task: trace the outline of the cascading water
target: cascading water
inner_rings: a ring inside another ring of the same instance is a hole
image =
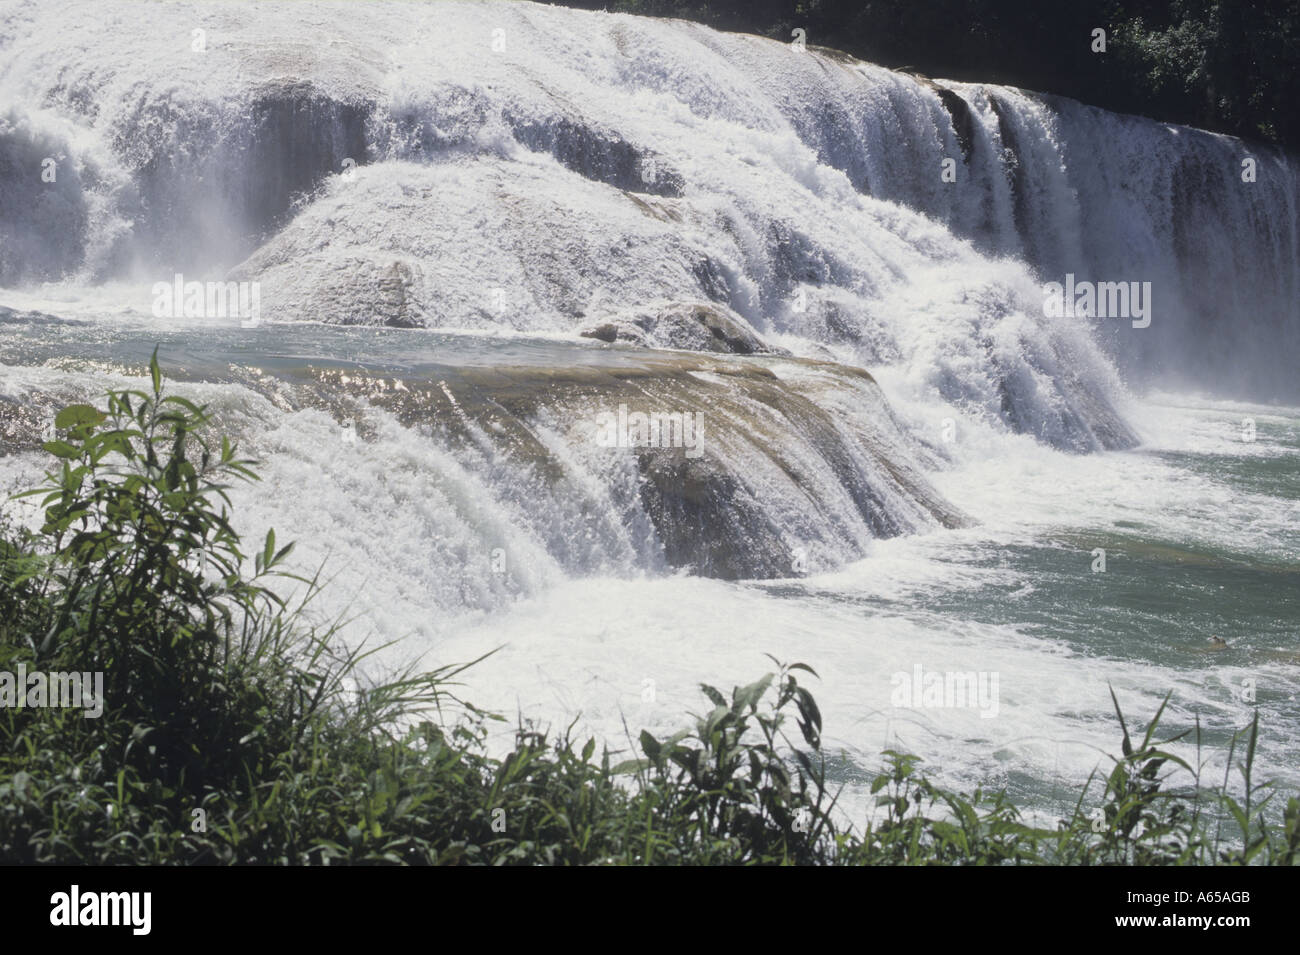
[[[1242,714],[1232,680],[1267,678],[1274,726],[1295,726],[1296,493],[1296,413],[1223,400],[1299,400],[1297,162],[1275,150],[1002,87],[949,83],[888,71],[835,54],[690,25],[513,3],[136,4],[0,3],[0,439],[5,484],[30,484],[49,411],[136,374],[154,344],[179,388],[214,404],[220,422],[265,461],[266,481],[237,495],[240,521],[300,540],[299,559],[337,571],[337,601],[359,617],[349,634],[402,638],[393,654],[459,660],[505,644],[483,667],[477,702],[552,718],[577,712],[609,740],[628,712],[645,726],[672,726],[693,703],[694,682],[749,679],[765,651],[822,665],[828,729],[858,760],[896,739],[931,754],[956,781],[983,780],[989,752],[1044,807],[1110,747],[1105,681],[1146,700],[1176,686],[1174,721],[1198,711],[1224,726]],[[999,718],[893,707],[890,676],[931,668],[1001,673]],[[1043,284],[1149,281],[1151,322],[1046,315]],[[619,410],[701,415],[703,449],[600,447],[596,420]],[[258,322],[170,294],[187,281],[257,285]],[[1230,673],[1180,649],[1233,625],[1252,654]],[[1193,411],[1130,398],[1123,383],[1218,395]],[[1176,594],[1175,609],[1127,597],[1123,587]],[[1095,547],[1119,561],[1107,576],[1087,572]],[[1259,434],[1250,444],[1231,440],[1243,416]],[[1278,774],[1294,750],[1277,740]]]

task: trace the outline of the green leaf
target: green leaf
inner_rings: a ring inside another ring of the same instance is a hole
[[[643,750],[649,759],[657,762],[659,758],[661,750],[661,745],[648,731],[644,730],[640,733],[640,742]]]
[[[68,430],[83,425],[97,425],[103,422],[106,417],[102,412],[89,405],[83,404],[75,404],[64,408],[55,416],[55,428],[62,430]]]
[[[1129,734],[1113,688],[1108,685],[1114,707],[1121,726],[1123,736],[1122,741],[1122,751],[1125,757],[1132,755],[1133,750]]]
[[[740,707],[755,706],[773,680],[773,674],[768,674],[754,682],[733,692],[734,700]]]
[[[628,775],[638,773],[650,767],[650,761],[641,759],[634,759],[620,762],[611,768],[610,772],[615,775]]]
[[[80,453],[77,448],[61,440],[56,440],[43,443],[42,447],[45,451],[57,457],[65,459],[74,459],[78,457]]]
[[[720,706],[725,707],[727,704],[724,696],[715,688],[706,684],[700,684],[701,690],[710,700],[715,706]]]

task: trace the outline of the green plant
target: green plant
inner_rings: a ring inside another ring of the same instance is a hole
[[[891,750],[870,787],[880,813],[859,832],[843,821],[829,788],[820,709],[800,677],[813,669],[795,662],[729,694],[701,685],[710,710],[667,739],[639,733],[640,757],[616,761],[611,750],[521,723],[506,756],[491,756],[488,726],[501,719],[457,699],[455,678],[472,662],[370,684],[359,677],[364,651],[335,652],[335,629],[310,627],[301,613],[321,585],[283,570],[290,547],[277,548],[273,531],[249,557],[231,523],[230,481],[255,479],[254,465],[214,431],[208,411],[164,391],[156,356],[150,363],[150,390],[111,392],[103,409],[74,404],[56,417],[61,437],[44,445],[59,463],[42,487],[19,497],[39,498],[44,518],[37,532],[0,517],[0,669],[104,672],[103,716],[91,719],[75,708],[0,707],[0,862],[362,864],[1294,864],[1300,856],[1300,802],[1291,798],[1277,821],[1266,785],[1254,781],[1258,721],[1232,738],[1228,765],[1242,746],[1242,793],[1201,785],[1199,771],[1165,748],[1187,734],[1155,741],[1163,704],[1135,747],[1115,698],[1123,745],[1094,808],[1086,809],[1095,776],[1084,787],[1072,814],[1053,830],[1026,825],[1005,792],[952,793],[925,778],[917,756]],[[291,604],[272,589],[277,579],[302,586],[303,597]],[[1193,786],[1169,788],[1173,769],[1193,772]],[[1222,833],[1234,821],[1240,838]]]
[[[826,800],[825,767],[820,753],[821,715],[810,692],[799,684],[794,671],[814,672],[809,666],[797,662],[744,687],[733,689],[730,702],[713,686],[700,686],[713,708],[689,727],[660,742],[646,730],[640,734],[640,744],[646,758],[621,764],[616,770],[638,774],[643,799],[659,813],[687,821],[686,845],[647,842],[643,862],[676,860],[685,851],[697,851],[718,862],[754,862],[801,863],[825,860],[835,832],[829,815],[835,800]],[[806,750],[791,743],[783,728],[791,704]],[[775,701],[762,705],[775,682]]]

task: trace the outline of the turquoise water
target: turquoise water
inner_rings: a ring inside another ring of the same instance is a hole
[[[628,748],[625,726],[670,732],[701,707],[700,681],[726,686],[751,680],[776,658],[808,662],[821,674],[814,684],[851,815],[868,811],[864,788],[887,746],[923,755],[927,770],[954,786],[1005,785],[1026,807],[1049,816],[1069,809],[1088,774],[1120,750],[1110,693],[1113,687],[1133,731],[1171,694],[1163,725],[1172,733],[1201,724],[1205,773],[1221,779],[1226,741],[1258,712],[1261,722],[1260,773],[1300,789],[1300,411],[1166,394],[1132,400],[1126,412],[1146,441],[1135,451],[1075,456],[1022,437],[977,428],[933,478],[940,491],[977,521],[971,528],[879,541],[862,562],[801,579],[736,583],[660,573],[542,573],[504,604],[458,606],[435,588],[438,517],[419,514],[448,507],[449,461],[423,437],[375,411],[369,440],[341,447],[334,420],[318,412],[277,410],[245,390],[239,370],[254,366],[290,381],[320,367],[355,368],[419,378],[470,365],[588,362],[613,367],[637,354],[568,340],[312,326],[195,330],[11,319],[0,324],[0,353],[10,394],[45,385],[94,393],[141,368],[156,342],[167,373],[211,403],[265,464],[262,486],[236,491],[236,508],[246,529],[274,526],[280,539],[295,539],[303,568],[324,564],[334,575],[325,610],[351,611],[355,636],[397,641],[376,658],[378,666],[459,661],[499,651],[466,675],[465,697],[500,712],[560,727],[573,720],[614,747]],[[924,670],[998,674],[997,714],[969,706],[896,706],[893,677]],[[0,479],[16,487],[41,469],[38,455],[23,451],[0,459]],[[1255,441],[1240,438],[1243,418],[1255,421]],[[484,500],[475,506],[492,522],[505,520]],[[1093,572],[1097,547],[1106,550],[1106,571]],[[1194,763],[1197,750],[1185,741],[1178,751]]]

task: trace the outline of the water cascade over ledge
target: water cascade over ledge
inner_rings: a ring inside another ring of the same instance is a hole
[[[1300,224],[1296,158],[1272,148],[1011,88],[894,72],[835,53],[669,21],[508,2],[163,3],[0,0],[0,492],[31,486],[50,459],[39,451],[56,408],[137,386],[155,345],[170,389],[211,408],[215,425],[258,462],[262,481],[232,490],[240,532],[297,541],[298,569],[325,568],[322,618],[354,619],[340,639],[393,641],[389,662],[469,660],[503,647],[469,672],[476,704],[570,722],[615,741],[627,724],[674,732],[702,681],[749,681],[771,655],[815,663],[833,742],[864,768],[884,744],[933,754],[932,767],[965,785],[1002,780],[1049,811],[1068,802],[1114,740],[1109,685],[1132,713],[1153,713],[1172,687],[1167,723],[1227,734],[1261,709],[1278,731],[1268,776],[1293,780],[1296,759],[1297,411],[1300,400]],[[999,673],[999,715],[897,706],[890,679],[926,670]],[[1076,315],[1049,307],[1048,286],[1144,289],[1143,314]],[[1261,689],[1249,706],[1232,690],[1248,677]],[[1201,653],[1212,634],[1226,635],[1230,652]]]

